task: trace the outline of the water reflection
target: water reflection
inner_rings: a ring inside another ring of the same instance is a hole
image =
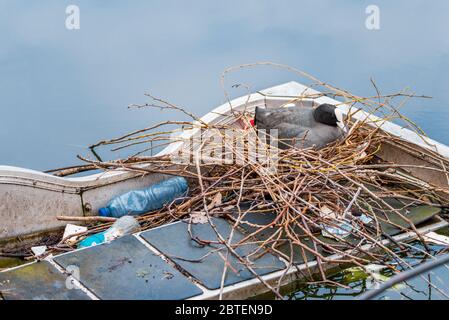
[[[381,300],[447,300],[449,296],[448,286],[449,284],[449,266],[441,266],[431,271],[392,288],[379,295],[376,299]],[[345,288],[327,284],[316,284],[306,285],[299,283],[290,292],[285,295],[285,299],[296,300],[329,300],[352,299],[373,287],[369,279],[365,278],[353,280],[345,271],[340,273],[329,279],[349,287]],[[408,253],[399,255],[409,264],[414,266],[427,261],[429,257],[424,248],[419,242],[413,242],[411,245],[415,248]],[[449,252],[448,248],[431,244],[429,253],[432,255],[439,255]],[[385,269],[380,272],[384,277],[392,277],[395,273],[393,270]],[[397,271],[403,270],[399,265]],[[394,261],[389,262],[394,264]]]

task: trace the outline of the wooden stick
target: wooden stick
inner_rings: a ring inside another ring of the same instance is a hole
[[[113,217],[92,216],[85,217],[79,216],[57,216],[58,221],[59,220],[66,221],[72,221],[91,222],[114,222],[118,219]]]

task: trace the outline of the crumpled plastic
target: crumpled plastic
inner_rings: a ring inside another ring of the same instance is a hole
[[[336,226],[331,226],[326,224],[322,224],[322,235],[329,238],[344,238],[349,236],[354,229],[358,230],[359,226],[346,221],[343,221]],[[354,221],[358,220],[364,224],[369,224],[373,219],[365,214],[361,214],[360,216],[351,216]]]

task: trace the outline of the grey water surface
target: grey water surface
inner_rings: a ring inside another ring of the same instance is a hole
[[[149,101],[143,94],[148,92],[180,105],[200,116],[224,102],[225,98],[218,77],[226,67],[255,61],[272,61],[287,64],[313,74],[320,79],[363,96],[376,94],[369,78],[374,78],[382,93],[392,93],[408,87],[418,94],[430,95],[434,98],[411,100],[402,111],[417,122],[430,136],[443,143],[449,143],[447,124],[449,120],[449,3],[445,1],[374,1],[379,8],[380,30],[369,30],[364,24],[369,15],[364,11],[373,1],[225,1],[197,1],[193,3],[182,1],[58,1],[54,0],[26,1],[0,0],[0,164],[43,170],[80,163],[75,156],[88,153],[86,147],[99,140],[112,137],[168,119],[186,119],[182,114],[155,110],[126,109],[129,104]],[[233,83],[246,83],[256,90],[291,80],[299,80],[296,74],[270,67],[259,67],[231,74],[226,83],[231,96],[246,94],[245,88],[231,89]],[[80,29],[66,29],[66,6],[76,4],[80,12]],[[119,152],[110,157],[126,156]]]

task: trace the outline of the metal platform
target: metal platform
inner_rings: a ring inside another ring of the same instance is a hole
[[[227,248],[219,243],[216,231],[208,224],[189,225],[185,222],[180,221],[136,234],[122,237],[111,242],[51,257],[43,261],[13,268],[0,273],[0,293],[2,299],[106,299],[110,300],[121,299],[213,299],[222,294],[224,298],[244,299],[268,290],[260,281],[258,276],[271,285],[286,284],[301,278],[301,270],[315,267],[316,261],[309,261],[308,266],[300,261],[287,269],[288,263],[272,253],[260,255],[255,244],[238,245],[235,249],[240,258],[250,262],[253,273],[233,255],[227,255]],[[231,233],[232,227],[228,221],[220,218],[213,218],[212,222],[218,232],[227,240]],[[421,233],[437,230],[449,224],[436,218],[426,226],[419,229]],[[234,230],[231,243],[238,243],[251,229]],[[405,241],[414,239],[417,235],[410,232],[394,236],[396,240]],[[252,223],[261,224],[270,222],[268,216],[261,215],[250,218]],[[221,286],[225,259],[229,262],[222,290]],[[327,258],[338,260],[339,256],[335,255]],[[383,240],[384,245],[388,244],[388,240]]]

